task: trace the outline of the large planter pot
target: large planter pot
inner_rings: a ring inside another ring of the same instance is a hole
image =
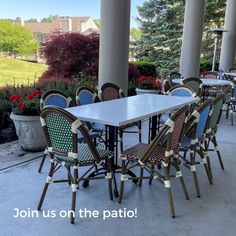
[[[158,94],[161,92],[159,90],[155,89],[156,90],[152,89],[144,89],[136,88],[135,90],[137,95],[149,93],[150,94]]]
[[[10,117],[13,121],[16,129],[16,133],[18,137],[20,143],[23,149],[31,151],[40,151],[45,149],[46,145],[46,141],[43,130],[41,125],[40,118],[39,116],[25,116],[17,115],[13,113],[11,113]]]

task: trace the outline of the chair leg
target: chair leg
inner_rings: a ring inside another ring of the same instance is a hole
[[[143,142],[142,141],[142,132],[141,134],[142,126],[142,122],[141,119],[138,123],[138,127],[139,139],[139,143]]]
[[[191,165],[190,167],[193,174],[194,181],[197,195],[197,197],[200,197],[200,190],[197,176],[195,162],[195,152],[194,150],[190,150],[190,157]]]
[[[48,153],[48,151],[49,150],[45,149],[44,154],[41,161],[38,169],[38,173],[41,173],[42,168],[44,164],[46,157]]]
[[[173,159],[175,160],[174,161],[173,164],[176,169],[176,177],[180,179],[181,185],[187,201],[188,199],[189,201],[189,197],[186,185],[184,179],[182,175],[182,173],[180,169],[180,167],[178,161],[178,157],[177,157]]]
[[[152,173],[151,175],[149,181],[149,185],[153,184],[152,183],[153,177]],[[153,164],[151,167],[151,170],[153,174],[154,166]]]
[[[208,169],[211,179],[212,181],[213,178],[211,164],[210,160],[209,155],[206,156]],[[209,148],[210,140],[211,139],[206,139],[204,142],[204,148],[206,151],[207,152]]]
[[[71,224],[74,224],[75,219],[75,215],[76,199],[76,193],[78,185],[78,167],[76,164],[74,167],[74,172],[72,182],[72,186],[71,184],[72,190],[72,204],[70,214],[70,220]]]
[[[144,171],[142,165],[140,168],[140,174],[139,187],[141,187],[142,186],[143,174]]]
[[[215,148],[215,149],[217,153],[218,158],[221,166],[221,169],[224,170],[224,166],[223,161],[221,157],[221,154],[217,143],[216,138],[214,135],[212,140]]]
[[[49,173],[45,183],[43,191],[40,198],[40,201],[39,201],[37,209],[40,210],[41,210],[41,209],[44,199],[45,198],[48,187],[52,180],[54,168],[54,162],[52,161],[51,164]],[[50,159],[52,160],[53,160],[54,159]]]
[[[200,153],[201,160],[204,166],[208,179],[210,185],[212,185],[213,184],[212,179],[212,175],[208,168],[207,161],[207,159],[210,166],[210,162],[207,151],[204,148],[204,144],[201,144],[200,150],[199,155]]]
[[[126,174],[125,160],[122,160],[121,175],[120,187],[120,191],[119,196],[118,203],[121,203],[123,195],[124,189],[124,178]]]
[[[109,159],[107,161],[107,172],[109,173],[108,176],[108,187],[110,200],[113,200],[112,185],[112,161],[113,160]],[[110,177],[109,175],[110,173]]]
[[[169,174],[169,165],[163,162],[164,167],[164,171],[165,175],[164,185],[166,189],[168,197],[170,209],[172,218],[175,218],[175,211],[174,206],[172,193],[171,188]]]

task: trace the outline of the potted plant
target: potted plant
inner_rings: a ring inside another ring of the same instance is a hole
[[[161,80],[154,78],[156,77],[150,76],[141,76],[137,78],[138,89],[137,87],[136,89],[136,93],[139,94],[147,93],[158,94],[160,93],[162,89],[162,85]]]
[[[9,99],[13,102],[14,106],[13,105],[13,110],[10,117],[13,121],[15,126],[17,135],[22,148],[26,150],[33,151],[39,151],[45,149],[46,145],[46,142],[42,127],[40,122],[40,118],[39,113],[40,115],[39,99],[41,92],[40,90],[35,90],[27,94],[15,94],[11,95]]]

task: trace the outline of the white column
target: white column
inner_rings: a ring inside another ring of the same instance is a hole
[[[130,17],[130,0],[101,0],[100,23],[100,42],[99,65],[99,89],[105,83],[109,82],[118,85],[127,95],[128,83],[128,65],[129,43]]]
[[[180,72],[184,78],[191,77],[199,77],[199,68],[200,62],[201,44],[202,40],[203,24],[204,8],[205,0],[186,0],[184,20],[183,37],[181,56],[180,63]]]
[[[222,47],[220,57],[220,64],[219,68],[222,70],[226,71],[231,68],[234,67],[234,63],[236,48],[236,0],[227,0],[226,7],[224,30],[227,30],[228,32],[223,33]]]

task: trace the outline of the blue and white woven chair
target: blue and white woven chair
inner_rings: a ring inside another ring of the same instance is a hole
[[[105,170],[102,177],[94,175],[93,177],[89,176],[89,180],[102,179],[107,180],[110,200],[113,200],[112,187],[112,173],[111,164],[112,166],[113,153],[107,150],[98,148],[94,146],[86,129],[81,121],[65,110],[55,106],[47,106],[41,111],[40,118],[45,135],[51,160],[51,165],[38,206],[38,210],[42,210],[41,209],[49,184],[66,182],[70,184],[72,189],[72,204],[70,214],[70,222],[74,223],[75,216],[76,194],[80,182],[87,179],[90,172],[95,166],[104,168]],[[54,175],[61,167],[65,167],[67,172],[68,178],[61,180],[54,180]],[[85,142],[81,144],[78,143],[78,129],[82,135]],[[88,167],[84,174],[79,175],[78,170],[82,167]],[[70,168],[73,167],[73,171],[71,174]],[[56,197],[53,201],[56,202]]]
[[[181,149],[184,153],[184,155],[180,157],[184,160],[184,165],[192,171],[194,179],[197,195],[197,197],[200,197],[200,191],[196,169],[197,162],[195,160],[197,152],[198,153],[204,166],[208,179],[210,184],[212,184],[211,174],[210,174],[207,163],[208,155],[207,151],[204,146],[205,135],[207,128],[207,123],[211,114],[212,104],[212,100],[208,100],[201,105],[189,116],[181,143]],[[187,156],[188,152],[191,155]]]

